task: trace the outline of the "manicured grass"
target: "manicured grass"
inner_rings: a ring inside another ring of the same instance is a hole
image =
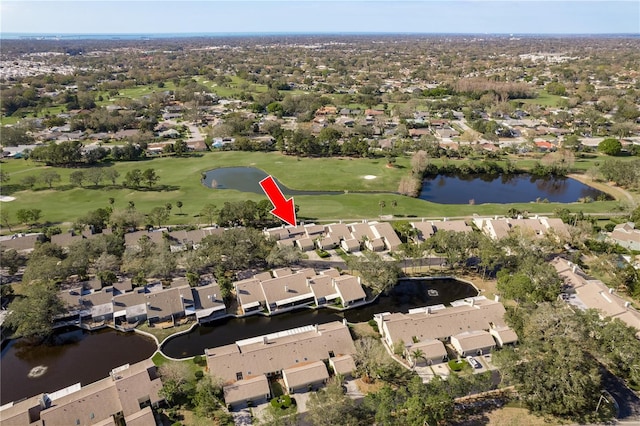
[[[447,362],[449,366],[452,371],[457,372],[462,371],[468,363],[466,361],[460,360],[461,361],[455,360],[451,360]]]
[[[17,200],[2,204],[2,209],[7,211],[14,225],[16,210],[23,208],[37,208],[42,210],[42,220],[55,223],[72,222],[90,210],[108,206],[108,198],[114,197],[116,209],[126,208],[130,200],[138,210],[145,213],[156,207],[172,202],[170,224],[197,224],[203,222],[197,215],[205,204],[212,203],[220,207],[227,201],[262,200],[265,195],[222,189],[215,190],[203,186],[200,182],[201,173],[218,167],[241,166],[257,167],[272,175],[291,189],[326,191],[351,191],[337,195],[308,195],[295,197],[295,203],[300,206],[299,219],[323,220],[374,218],[381,214],[407,218],[416,217],[449,217],[468,216],[476,213],[482,215],[506,214],[511,207],[532,213],[551,213],[557,209],[565,207],[574,212],[582,210],[586,213],[615,211],[618,202],[612,201],[583,204],[539,203],[456,205],[437,204],[395,194],[399,180],[408,173],[409,158],[397,158],[396,168],[387,168],[385,159],[320,158],[316,159],[298,158],[277,153],[253,153],[229,151],[206,153],[198,157],[174,158],[161,158],[143,161],[115,163],[105,167],[112,167],[120,173],[117,186],[104,184],[99,187],[76,188],[69,185],[69,176],[76,168],[54,168],[61,176],[61,182],[55,182],[52,190],[38,182],[32,190],[21,190],[20,180],[29,175],[39,176],[46,167],[30,160],[7,160],[2,163],[2,170],[9,173],[11,180],[3,185],[3,195],[13,195]],[[126,172],[135,169],[153,168],[160,177],[157,187],[152,189],[144,187],[137,190],[120,187]],[[357,193],[352,191],[370,191],[389,192],[375,194]],[[178,200],[183,202],[182,215],[175,204]],[[366,180],[364,175],[375,175],[376,179]],[[385,200],[386,207],[380,209],[379,202]],[[397,207],[391,207],[395,200]]]
[[[159,366],[172,361],[167,358],[161,353],[157,352],[153,355],[152,360],[154,365]]]
[[[535,104],[545,106],[557,107],[560,100],[563,99],[561,96],[549,94],[546,90],[542,90],[538,93],[538,97],[531,99],[513,99],[513,101],[520,102],[527,104]]]

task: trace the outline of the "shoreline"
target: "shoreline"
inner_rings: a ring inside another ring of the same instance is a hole
[[[602,182],[595,181],[587,177],[584,174],[572,173],[567,175],[567,177],[571,178],[583,184],[591,187],[601,191],[613,197],[617,201],[621,201],[625,199],[633,205],[635,205],[638,201],[635,196],[628,191],[620,187],[616,186],[612,186]]]

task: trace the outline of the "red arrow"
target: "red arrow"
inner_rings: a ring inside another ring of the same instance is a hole
[[[271,211],[271,213],[291,226],[296,226],[296,218],[293,197],[288,200],[286,200],[282,192],[274,180],[272,176],[268,176],[259,182],[259,183],[262,188],[274,207]]]

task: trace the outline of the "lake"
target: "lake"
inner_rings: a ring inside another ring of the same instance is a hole
[[[163,345],[162,352],[171,357],[180,358],[202,354],[206,348],[227,345],[239,340],[308,325],[321,324],[334,321],[364,322],[372,319],[375,313],[390,312],[406,312],[413,308],[439,304],[447,304],[452,301],[478,295],[477,291],[472,285],[453,279],[401,279],[395,287],[386,295],[382,295],[371,304],[341,312],[328,308],[313,310],[306,308],[269,317],[258,315],[241,318],[225,318],[197,327],[189,333],[172,338]],[[428,290],[436,290],[439,296],[428,296]]]
[[[124,333],[108,329],[92,332],[76,329],[70,331],[55,334],[59,344],[32,346],[21,339],[8,341],[2,350],[0,366],[0,405],[42,393],[53,392],[79,382],[85,385],[107,377],[113,368],[129,363],[133,364],[148,358],[155,352],[157,345],[153,340],[134,333]],[[35,378],[28,378],[31,369],[39,366],[47,367],[45,373]]]
[[[533,202],[546,199],[550,202],[570,203],[589,196],[594,200],[601,196],[609,197],[601,191],[570,178],[554,177],[537,177],[527,174],[517,175],[467,175],[463,176],[451,175],[440,175],[424,180],[419,199],[441,204],[469,204],[471,199],[475,204],[492,203],[506,204]],[[268,176],[265,171],[252,167],[227,167],[207,171],[203,180],[204,185],[218,189],[227,189],[264,194],[258,182]],[[291,190],[276,180],[285,196],[306,195],[337,195],[345,193],[338,191],[313,191]]]
[[[7,342],[3,348],[0,366],[1,383],[0,394],[0,405],[42,393],[50,393],[79,382],[83,385],[105,378],[113,368],[129,363],[133,364],[148,358],[156,351],[156,343],[150,339],[135,333],[123,333],[108,329],[92,332],[76,329],[69,331],[58,331],[55,336],[58,344],[33,346],[20,339]],[[174,337],[164,344],[162,350],[166,355],[176,358],[187,357],[204,354],[204,349],[233,343],[238,340],[281,331],[306,325],[321,324],[333,321],[363,322],[372,319],[375,313],[388,312],[406,312],[412,308],[446,303],[479,294],[471,284],[452,279],[401,279],[388,295],[382,295],[372,304],[341,312],[331,309],[304,309],[268,317],[258,315],[245,318],[225,318],[197,327],[189,333]],[[37,366],[46,366],[46,372],[40,377],[28,378],[30,371]],[[438,296],[428,296],[428,290],[437,290]]]
[[[243,192],[250,192],[260,194],[264,194],[264,192],[258,183],[269,175],[265,171],[252,167],[223,167],[206,172],[203,181],[205,186],[217,189],[231,189]],[[293,190],[288,188],[284,185],[274,178],[274,180],[278,185],[285,196],[306,195],[334,195],[345,194],[341,191],[311,191]]]
[[[443,204],[470,204],[471,199],[475,204],[492,203],[523,203],[546,199],[550,202],[570,203],[577,201],[581,198],[590,197],[594,200],[601,196],[609,197],[600,191],[571,178],[553,177],[537,177],[526,174],[516,175],[470,175],[466,176],[442,175],[425,179],[418,198],[431,202]]]

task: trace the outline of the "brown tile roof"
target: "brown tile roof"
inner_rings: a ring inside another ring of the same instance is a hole
[[[24,234],[13,234],[15,235],[0,238],[0,249],[6,250],[13,249],[17,251],[27,251],[35,249],[36,242],[37,243],[44,240],[44,234],[38,233],[36,234],[31,234],[20,236]]]
[[[269,280],[262,281],[261,285],[264,293],[267,305],[285,303],[285,301],[301,300],[307,297],[313,297],[313,293],[307,284],[307,278],[302,274],[291,274]]]
[[[152,425],[156,424],[154,415],[152,410],[150,406],[148,406],[137,412],[125,417],[125,422],[126,426],[145,426]]]
[[[316,299],[325,298],[325,299],[331,296],[339,297],[336,289],[333,284],[333,278],[329,276],[318,276],[310,279],[310,287]]]
[[[435,234],[434,228],[431,222],[426,221],[424,222],[411,222],[412,227],[418,230],[419,234],[418,235],[418,240],[423,242]]]
[[[326,367],[323,361],[316,361],[318,362],[313,362],[303,365],[282,370],[283,379],[288,388],[293,389],[324,381],[328,379],[329,375]]]
[[[343,304],[347,304],[351,302],[366,298],[366,294],[363,289],[358,278],[348,275],[344,275],[333,279],[342,300]]]
[[[335,374],[347,375],[352,373],[356,368],[355,361],[351,355],[341,355],[343,356],[334,357],[329,359],[329,363],[333,367]]]
[[[489,347],[494,347],[496,343],[492,336],[489,332],[482,330],[474,330],[470,331],[466,331],[450,337],[452,344],[460,353],[467,353]]]
[[[432,223],[436,230],[437,231],[447,230],[451,231],[460,232],[471,232],[474,230],[462,220],[452,220],[450,221],[433,221]]]
[[[281,332],[266,338],[263,336],[216,348],[207,349],[205,353],[207,357],[207,363],[210,372],[226,381],[233,382],[237,380],[236,373],[241,373],[244,378],[268,373],[277,372],[303,362],[324,360],[329,358],[332,351],[335,356],[355,353],[355,348],[348,327],[340,322],[333,322],[325,324],[318,325],[317,330],[312,326]]]
[[[263,398],[270,394],[270,389],[267,377],[262,374],[256,377],[237,381],[229,385],[223,387],[224,399],[227,404],[233,404],[250,400]]]
[[[236,294],[241,306],[245,307],[261,303],[265,303],[265,297],[259,280],[255,279],[245,279],[247,280],[238,281],[234,283],[236,290]]]
[[[409,353],[419,349],[423,352],[425,359],[441,359],[448,354],[442,341],[434,339],[426,339],[417,343],[410,344],[407,348]]]
[[[429,313],[418,313],[408,314],[396,313],[383,316],[383,328],[385,332],[393,342],[403,341],[412,343],[414,336],[420,341],[427,339],[445,339],[465,331],[478,330],[488,330],[492,325],[504,325],[504,318],[505,309],[501,303],[485,299],[473,301],[473,306],[467,303],[439,310],[433,310]]]
[[[388,250],[395,250],[401,245],[401,241],[395,232],[393,228],[390,223],[386,222],[381,222],[370,225],[375,235],[383,239]]]

